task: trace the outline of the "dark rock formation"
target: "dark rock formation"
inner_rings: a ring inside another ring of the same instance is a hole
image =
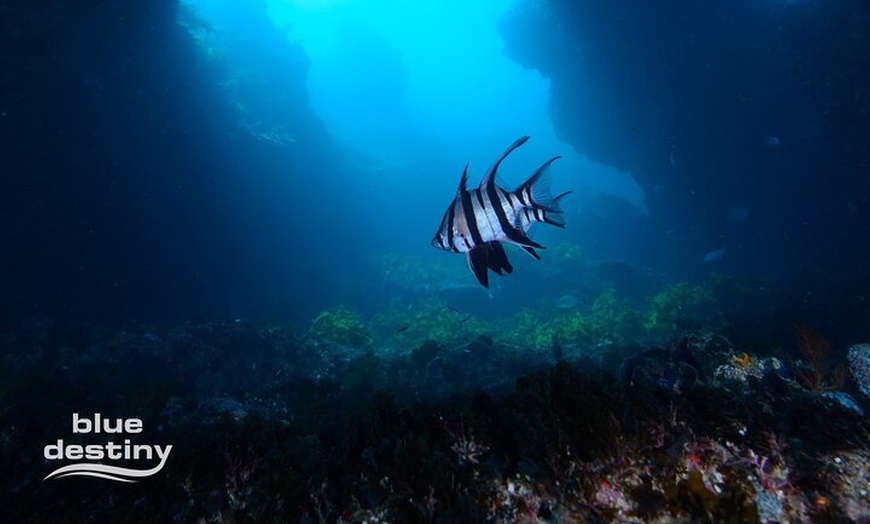
[[[270,24],[264,3],[242,3],[263,42],[272,52],[260,56],[269,67],[248,67],[249,79],[234,95],[274,104],[272,119],[295,131],[293,145],[266,142],[241,123],[219,82],[220,73],[186,26],[180,22],[176,0],[115,0],[86,3],[62,0],[53,2],[5,2],[0,8],[0,167],[4,181],[0,197],[0,284],[5,321],[39,312],[91,318],[159,317],[220,311],[230,294],[237,298],[262,291],[264,287],[288,285],[275,277],[294,273],[288,266],[288,251],[306,240],[306,231],[298,224],[278,226],[277,213],[286,212],[288,201],[279,199],[300,167],[327,147],[324,130],[306,103],[307,58]],[[315,200],[300,194],[294,205],[302,215]],[[263,94],[268,84],[285,98],[279,103]],[[257,272],[246,270],[250,260],[256,261]],[[242,90],[260,88],[255,96]]]
[[[757,269],[793,269],[809,266],[855,270],[866,248],[857,238],[866,238],[870,230],[867,169],[870,147],[870,81],[865,64],[870,38],[870,9],[859,0],[833,4],[821,1],[696,3],[676,0],[652,3],[639,0],[604,2],[551,0],[522,2],[501,21],[507,52],[512,58],[552,79],[551,113],[560,134],[588,157],[630,172],[647,191],[648,204],[662,235],[679,241],[673,250],[700,252],[724,244],[732,261]],[[725,219],[733,205],[750,209],[749,227],[738,230]]]

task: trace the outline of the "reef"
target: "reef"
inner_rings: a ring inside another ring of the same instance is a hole
[[[850,369],[841,382],[806,382],[805,374],[814,364],[811,354],[833,346],[822,334],[801,326],[790,337],[788,354],[780,356],[749,349],[719,332],[703,329],[671,334],[667,345],[646,349],[639,346],[598,348],[600,355],[568,349],[567,338],[574,326],[560,327],[541,350],[478,320],[475,328],[438,341],[378,329],[385,320],[339,308],[321,313],[304,330],[277,323],[238,320],[165,325],[131,324],[116,328],[61,324],[42,318],[0,337],[0,401],[0,449],[6,465],[0,489],[9,522],[55,520],[60,513],[75,521],[152,522],[604,522],[859,522],[870,517],[868,434],[865,348],[850,350]],[[42,447],[65,437],[65,446],[86,445],[95,435],[69,435],[69,417],[84,405],[108,418],[140,419],[145,427],[132,441],[173,447],[164,470],[132,487],[104,480],[42,479],[51,467],[42,458]],[[683,305],[702,295],[679,285],[662,294]],[[847,362],[839,348],[817,365]]]
[[[8,473],[0,478],[0,493],[10,522],[52,520],[60,513],[75,521],[372,523],[377,522],[860,522],[869,518],[868,345],[853,343],[864,335],[868,310],[859,297],[865,288],[849,281],[850,295],[831,282],[831,296],[821,295],[795,309],[794,290],[751,280],[714,276],[702,283],[674,282],[613,262],[596,263],[572,245],[553,248],[554,273],[542,278],[561,283],[532,303],[506,314],[488,315],[427,288],[452,275],[445,267],[428,268],[414,257],[378,256],[367,271],[388,274],[384,300],[330,305],[301,324],[234,319],[158,324],[139,322],[115,326],[63,323],[42,315],[0,334],[0,448]],[[141,420],[142,431],[122,437],[158,450],[173,446],[162,471],[131,486],[100,479],[48,478],[54,462],[43,457],[43,448],[62,441],[64,451],[75,453],[93,443],[108,449],[135,449],[111,434],[113,448],[91,434],[70,433],[70,416],[95,419],[98,412],[104,420]],[[569,280],[579,270],[594,277]]]

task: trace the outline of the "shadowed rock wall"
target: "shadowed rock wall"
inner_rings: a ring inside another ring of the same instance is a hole
[[[0,5],[0,169],[4,180],[0,198],[0,282],[5,320],[43,313],[95,320],[158,317],[224,312],[271,287],[293,288],[286,280],[301,257],[289,258],[291,247],[311,240],[303,228],[282,223],[279,215],[289,207],[281,189],[300,182],[292,179],[315,158],[322,171],[329,170],[322,158],[327,142],[325,132],[307,104],[305,83],[308,63],[302,50],[289,44],[270,23],[263,3],[248,2],[252,27],[271,48],[268,71],[258,76],[262,83],[275,85],[283,98],[273,117],[296,132],[293,145],[275,145],[241,127],[232,103],[218,84],[220,72],[180,20],[175,0],[112,0],[103,2],[19,2]],[[301,215],[309,211],[311,199],[300,196],[294,204]],[[305,187],[316,192],[318,184],[307,181]]]
[[[520,2],[501,22],[508,56],[552,79],[551,114],[561,136],[590,158],[631,172],[646,191],[653,221],[657,224],[663,250],[673,253],[658,260],[677,267],[692,254],[727,245],[730,260],[748,268],[766,271],[812,267],[833,270],[866,270],[864,241],[870,231],[867,172],[870,147],[870,84],[865,60],[870,42],[870,7],[864,2],[715,2],[619,0],[609,2],[552,0]],[[736,206],[750,209],[749,226],[738,230],[726,218],[729,209]]]

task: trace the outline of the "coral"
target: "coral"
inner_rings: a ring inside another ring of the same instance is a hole
[[[771,357],[759,358],[748,353],[744,352],[738,355],[732,355],[730,360],[717,366],[714,372],[714,378],[735,380],[741,382],[745,382],[751,377],[758,379],[762,379],[766,373],[775,373],[782,369],[783,365],[778,359]]]
[[[748,353],[744,352],[738,355],[736,354],[732,356],[734,362],[742,367],[747,368],[753,365],[755,359]]]
[[[841,390],[845,380],[845,367],[841,365],[831,371],[830,362],[832,350],[830,340],[802,325],[795,326],[797,337],[797,346],[800,352],[807,362],[808,366],[792,363],[792,370],[801,383],[808,389],[817,393]]]
[[[45,468],[34,460],[33,443],[50,443],[59,436],[49,420],[64,420],[83,403],[121,414],[136,403],[150,406],[145,437],[173,444],[172,464],[145,491],[107,484],[94,491],[63,482],[44,482],[37,493],[31,475],[0,478],[7,522],[54,521],[59,511],[78,521],[147,522],[634,522],[848,522],[868,519],[867,420],[772,373],[771,358],[739,353],[729,339],[710,331],[688,335],[668,349],[640,352],[625,380],[601,370],[565,362],[533,372],[551,354],[527,347],[510,348],[485,334],[454,347],[426,339],[414,342],[395,336],[407,349],[391,353],[378,344],[354,349],[312,334],[366,329],[358,315],[345,310],[329,310],[302,336],[284,326],[238,321],[190,324],[160,331],[146,326],[93,333],[79,350],[64,349],[49,359],[19,361],[11,354],[1,360],[0,378],[15,381],[0,410],[0,447],[15,472]],[[395,315],[378,326],[384,329],[402,315],[430,314],[439,322],[462,316],[433,299],[428,306],[397,301]],[[562,313],[566,328],[602,325],[594,306],[584,312]],[[150,369],[179,383],[168,391],[135,378]],[[746,376],[741,380],[708,381],[718,363]],[[547,317],[530,311],[517,316],[529,330]],[[29,358],[36,345],[16,340],[17,355]],[[156,390],[132,401],[138,383]],[[603,296],[601,311],[612,310],[614,296]],[[189,380],[207,371],[214,378]],[[156,367],[171,356],[172,366]]]
[[[870,397],[870,344],[857,344],[849,347],[848,355],[849,369],[852,377],[862,394],[866,397]]]
[[[453,431],[448,427],[445,428],[452,442],[450,448],[457,458],[460,464],[479,465],[482,458],[489,450],[489,447],[475,438],[473,433],[470,429],[466,429],[464,424],[460,423],[459,431]]]
[[[766,423],[761,413],[735,421],[734,391],[694,388],[691,395],[677,396],[669,389],[655,391],[563,363],[546,372],[526,376],[498,396],[479,393],[429,404],[403,398],[404,406],[386,395],[362,395],[375,387],[396,387],[391,381],[381,381],[385,358],[367,350],[332,381],[299,381],[289,378],[287,367],[276,384],[262,379],[246,402],[213,397],[215,406],[199,401],[200,409],[184,408],[189,399],[172,400],[180,407],[163,412],[164,435],[174,446],[172,468],[149,493],[113,491],[110,505],[94,505],[106,519],[129,523],[129,508],[139,502],[147,520],[250,522],[582,522],[586,521],[657,522],[675,521],[808,522],[805,500],[830,500],[827,518],[865,516],[866,498],[860,491],[867,484],[866,451],[837,450],[822,472],[823,489],[813,498],[803,493],[819,482],[808,474],[806,445],[784,454],[782,441],[753,439]],[[228,354],[241,344],[250,362],[261,362],[287,335],[272,328],[228,324],[184,328],[184,334],[154,335],[162,339],[184,339],[193,351],[201,346],[191,343],[220,334]],[[409,355],[394,356],[397,362],[424,368],[434,359],[475,369],[494,354],[492,341],[482,338],[457,351],[426,341]],[[31,433],[45,425],[16,423],[21,433],[7,436],[14,443],[47,441],[48,435]],[[66,485],[46,484],[44,488],[68,512],[80,511],[79,499],[62,497]],[[160,352],[163,346],[126,334],[116,342]],[[33,506],[39,499],[7,478],[3,487]],[[224,373],[253,373],[255,369],[232,362]],[[15,410],[0,421],[27,421]],[[268,399],[267,410],[253,406],[253,398]],[[438,379],[456,381],[456,366]],[[98,497],[86,492],[80,498],[95,503]],[[204,413],[217,410],[223,416],[202,418]],[[842,416],[833,411],[819,414],[825,418]],[[43,389],[28,390],[28,400]],[[179,352],[181,362],[191,353]],[[712,417],[721,421],[703,426]]]
[[[823,466],[817,474],[833,487],[829,495],[817,497],[816,502],[817,506],[834,506],[840,509],[847,518],[854,522],[867,522],[870,517],[870,460],[870,452],[866,449],[859,449],[826,456],[821,459]]]
[[[550,512],[547,494],[542,485],[534,483],[532,479],[527,476],[516,475],[512,478],[492,482],[491,491],[488,495],[490,511],[487,517],[486,522],[511,523],[523,524],[541,522],[545,515]]]

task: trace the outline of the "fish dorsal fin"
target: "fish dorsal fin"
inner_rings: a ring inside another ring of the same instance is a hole
[[[528,136],[522,136],[513,143],[492,165],[486,173],[480,184],[480,188],[486,188],[490,184],[495,184],[495,175],[500,164],[511,152],[525,143],[530,137]]]
[[[469,164],[466,164],[461,177],[457,191],[457,195],[461,195],[462,193],[467,192],[467,188],[468,172]]]

